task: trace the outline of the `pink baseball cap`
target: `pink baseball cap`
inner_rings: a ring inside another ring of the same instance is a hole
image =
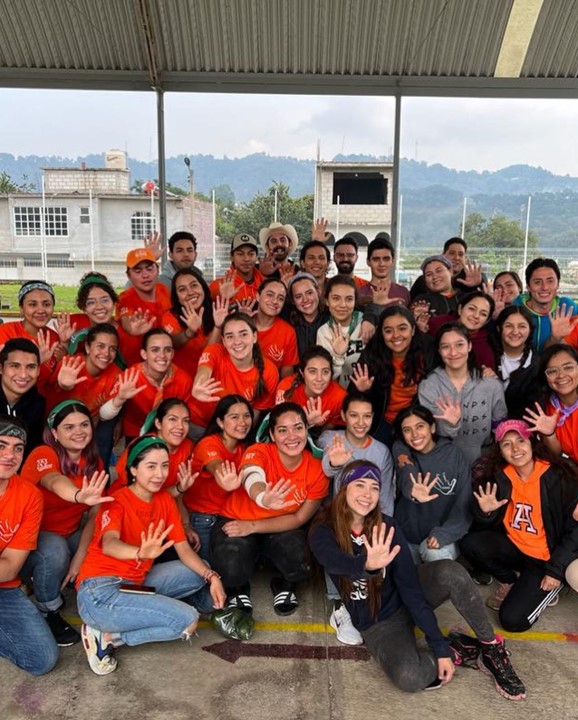
[[[495,437],[497,442],[500,442],[504,437],[506,433],[513,431],[518,433],[522,438],[527,439],[531,438],[532,432],[527,423],[521,420],[509,419],[500,423],[495,430]]]

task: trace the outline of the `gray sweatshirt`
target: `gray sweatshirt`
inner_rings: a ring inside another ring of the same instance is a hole
[[[437,367],[419,384],[418,395],[420,404],[428,408],[434,415],[438,415],[440,411],[436,403],[438,399],[449,397],[453,400],[459,399],[462,406],[462,416],[457,425],[452,425],[444,420],[436,420],[437,431],[439,435],[452,439],[462,451],[470,465],[481,456],[483,447],[492,444],[492,428],[508,415],[501,382],[494,378],[470,378],[465,384],[460,392],[458,392],[444,369]]]

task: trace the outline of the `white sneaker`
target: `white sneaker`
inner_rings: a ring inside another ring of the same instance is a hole
[[[342,643],[348,645],[363,645],[363,639],[358,630],[353,626],[351,618],[344,604],[341,604],[339,608],[333,610],[329,621],[331,626],[336,632],[338,640]]]

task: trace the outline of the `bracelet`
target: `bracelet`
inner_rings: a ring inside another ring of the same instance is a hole
[[[78,495],[81,491],[79,488],[75,493],[74,496],[74,503],[78,503],[77,497]]]
[[[268,509],[266,505],[264,504],[263,500],[264,494],[265,496],[265,491],[260,491],[262,492],[258,493],[254,500],[256,504],[263,508]]]
[[[556,433],[556,431],[553,432],[549,434],[541,434],[542,437],[551,437],[555,435]]]
[[[187,491],[185,490],[181,490],[181,489],[178,482],[175,484],[175,488],[176,488],[178,493],[182,495],[183,494]]]
[[[217,572],[210,568],[208,568],[204,573],[201,578],[207,583],[211,581],[214,578],[220,579],[221,577]]]

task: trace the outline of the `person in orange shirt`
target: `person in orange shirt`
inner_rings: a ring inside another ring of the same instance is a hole
[[[357,288],[360,289],[368,284],[368,281],[354,274],[355,267],[358,257],[358,245],[354,238],[349,236],[345,236],[334,243],[334,251],[333,258],[338,274],[348,276],[352,278]]]
[[[89,514],[89,520],[82,529],[82,520],[92,506],[112,501],[110,497],[102,495],[108,480],[94,442],[90,410],[81,402],[70,399],[57,404],[49,414],[44,434],[44,444],[33,450],[22,467],[22,477],[34,485],[40,485],[44,502],[44,507],[37,548],[29,556],[23,568],[23,576],[33,578],[34,592],[37,606],[44,614],[58,645],[65,647],[80,641],[79,635],[58,613],[63,604],[61,589],[76,576],[92,533],[94,513]]]
[[[0,414],[0,648],[0,655],[32,675],[41,675],[51,671],[58,659],[58,647],[48,626],[37,608],[21,590],[19,574],[30,552],[35,549],[42,516],[43,503],[40,491],[17,475],[24,453],[26,442],[26,427],[17,419]]]
[[[132,249],[127,255],[126,263],[127,267],[126,274],[132,286],[123,291],[119,297],[116,309],[117,317],[126,332],[130,333],[131,323],[130,316],[139,313],[147,314],[153,321],[153,327],[160,327],[163,313],[171,307],[170,294],[166,286],[158,281],[159,269],[153,250],[147,247]]]
[[[297,403],[305,410],[310,433],[316,437],[324,430],[344,425],[341,413],[343,401],[347,393],[333,378],[333,364],[331,355],[325,348],[316,345],[311,347],[302,354],[298,372],[282,380],[277,387],[276,400],[277,404],[288,401]]]
[[[174,363],[193,377],[196,373],[199,359],[206,345],[220,341],[221,327],[228,312],[228,304],[219,296],[212,302],[210,291],[202,275],[195,269],[177,271],[173,277],[171,289],[172,308],[164,313],[162,319],[162,327],[171,334],[175,350]]]
[[[272,277],[264,280],[259,287],[257,312],[255,318],[255,322],[258,333],[258,342],[264,357],[269,359],[278,368],[280,377],[284,378],[291,374],[299,361],[296,332],[290,325],[279,317],[287,298],[287,289],[281,280]]]
[[[100,408],[100,419],[107,420],[117,416],[123,407],[123,433],[129,442],[140,434],[140,430],[149,412],[157,407],[167,397],[189,398],[191,394],[192,382],[190,375],[173,364],[174,350],[170,334],[162,328],[153,328],[144,335],[141,353],[142,362],[130,368],[121,376],[112,392],[112,398]]]
[[[195,448],[194,458],[191,471],[199,474],[194,483],[185,493],[183,499],[186,508],[190,514],[190,524],[199,536],[201,546],[198,554],[204,559],[209,561],[209,545],[211,530],[222,511],[230,492],[238,487],[235,483],[231,486],[222,483],[221,471],[224,466],[228,468],[238,468],[247,445],[246,440],[251,430],[253,419],[253,409],[244,396],[233,394],[221,398],[203,436]]]
[[[213,300],[220,296],[229,302],[231,310],[242,309],[245,303],[256,300],[258,289],[265,277],[256,267],[258,256],[259,247],[255,239],[246,233],[242,233],[235,236],[231,245],[231,266],[222,278],[215,279],[209,286]]]
[[[524,632],[534,624],[546,608],[557,603],[568,565],[578,557],[578,524],[572,516],[578,500],[578,477],[575,467],[553,456],[533,434],[529,426],[523,420],[504,420],[495,430],[497,445],[490,453],[484,471],[487,482],[481,482],[474,494],[477,501],[473,507],[475,519],[485,528],[469,534],[461,541],[462,554],[474,565],[493,575],[498,580],[498,588],[488,602],[489,607],[498,611],[501,626],[509,632]]]
[[[198,624],[198,610],[209,613],[224,605],[225,595],[219,576],[204,563],[187,542],[174,498],[163,487],[169,471],[169,451],[166,443],[157,436],[143,435],[130,444],[127,461],[130,484],[115,493],[114,502],[100,513],[95,522],[95,533],[77,578],[78,610],[84,624],[81,631],[84,647],[90,667],[97,675],[107,675],[118,667],[113,649],[124,644],[131,646],[147,643],[191,638]],[[178,560],[153,564],[166,550],[174,547]]]
[[[239,607],[248,613],[252,612],[249,583],[261,555],[271,560],[279,574],[271,580],[274,610],[279,615],[290,615],[297,609],[296,584],[308,578],[310,573],[306,549],[306,535],[304,527],[313,516],[328,493],[328,480],[322,471],[321,462],[304,449],[308,443],[306,414],[296,403],[283,403],[276,406],[269,416],[269,428],[270,444],[257,443],[249,447],[243,456],[239,473],[233,468],[224,468],[216,474],[222,484],[240,486],[230,494],[223,510],[223,515],[213,527],[210,546],[212,562],[222,576],[229,600],[229,605]]]
[[[250,401],[255,411],[266,410],[274,406],[274,393],[279,379],[277,369],[269,359],[263,357],[257,341],[257,331],[253,320],[245,313],[233,313],[227,317],[223,324],[221,342],[207,346],[199,361],[199,366],[193,384],[192,397],[198,402],[191,402],[190,406],[192,427],[190,435],[195,439],[200,437],[214,412],[219,398],[229,394],[240,394]],[[260,412],[255,412],[256,420]]]

